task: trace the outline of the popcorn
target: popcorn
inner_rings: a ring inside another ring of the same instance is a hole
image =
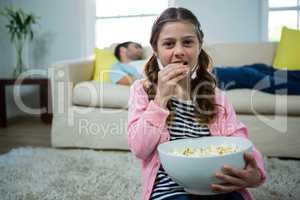
[[[190,148],[188,147],[180,149],[174,149],[172,153],[174,155],[185,156],[192,157],[211,156],[218,156],[236,152],[240,150],[239,149],[237,146],[223,145],[217,145],[219,146],[213,145],[209,145],[209,146],[202,148]]]

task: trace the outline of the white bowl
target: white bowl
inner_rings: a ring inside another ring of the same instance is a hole
[[[211,183],[221,183],[221,181],[215,177],[215,172],[222,171],[223,165],[230,165],[239,168],[245,168],[245,163],[243,155],[245,151],[251,151],[252,147],[252,143],[247,139],[239,137],[208,136],[210,137],[204,137],[193,139],[182,139],[170,141],[159,145],[158,149],[160,160],[166,173],[176,182],[184,187],[185,191],[192,194],[205,195],[217,194],[211,190]],[[210,145],[216,145],[237,146],[239,150],[237,152],[221,155],[191,157],[182,155],[176,155],[173,153],[174,149],[181,149],[189,147],[194,148],[204,148]]]

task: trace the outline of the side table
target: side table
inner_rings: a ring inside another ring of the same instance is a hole
[[[39,94],[40,106],[43,110],[44,111],[40,113],[40,116],[41,120],[45,123],[51,123],[52,121],[51,104],[51,97],[50,80],[47,78],[28,78],[24,79],[6,78],[0,78],[0,127],[7,127],[7,123],[6,102],[6,94],[5,90],[6,86],[11,85],[15,86],[18,85],[38,85],[39,87]]]

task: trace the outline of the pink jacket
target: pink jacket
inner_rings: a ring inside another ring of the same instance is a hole
[[[142,166],[143,190],[143,200],[149,200],[157,173],[160,165],[160,162],[157,149],[158,144],[166,142],[170,139],[170,135],[166,125],[166,120],[169,114],[169,111],[160,107],[153,102],[148,100],[148,96],[143,87],[143,80],[137,80],[131,87],[130,91],[128,121],[128,141],[131,151],[141,160]],[[223,106],[226,109],[220,109],[220,110],[214,123],[208,125],[211,135],[218,136],[231,136],[248,137],[248,133],[247,129],[237,118],[234,110],[223,92],[217,89],[216,96],[216,103]],[[262,156],[254,146],[253,151],[262,176],[261,185],[266,179],[266,173],[264,169],[264,164]],[[245,189],[240,191],[245,200],[250,200],[254,199],[248,190]]]

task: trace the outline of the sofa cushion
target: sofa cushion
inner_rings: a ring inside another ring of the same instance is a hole
[[[104,49],[101,49],[95,48],[95,56],[96,54],[95,63],[95,68],[94,73],[93,80],[102,82],[103,83],[111,83],[110,76],[109,78],[109,73],[113,64],[116,62],[117,62],[117,60],[114,55],[112,51]]]
[[[129,88],[131,87],[126,86],[107,83],[100,83],[96,81],[87,81],[76,84],[73,90],[73,96],[72,101],[74,105],[94,107],[117,108],[121,108],[126,109],[128,108]]]
[[[274,115],[272,114],[281,115],[286,115],[284,114],[300,116],[300,96],[292,95],[275,95],[263,92],[257,90],[245,89],[235,89],[226,91],[226,94],[230,102],[231,102],[237,113],[244,114],[267,114]]]
[[[248,64],[258,63],[262,63],[272,65],[275,52],[277,47],[277,43],[266,42],[268,43],[232,43],[228,44],[228,43],[213,44],[203,47],[208,53],[211,57],[215,65],[228,66],[240,66]]]
[[[300,49],[300,30],[290,29],[286,27],[283,27],[282,29],[280,42],[277,49],[276,54],[273,65],[277,68],[280,69],[296,70],[300,70],[300,59],[299,55]]]

